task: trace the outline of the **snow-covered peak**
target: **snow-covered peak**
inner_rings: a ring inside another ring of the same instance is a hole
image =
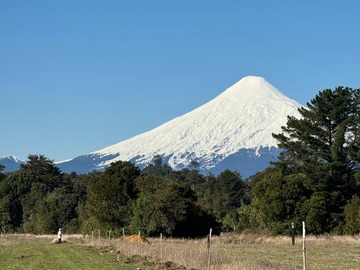
[[[4,156],[3,159],[9,160],[17,163],[23,163],[23,161],[19,158],[17,156],[9,155],[8,156]]]
[[[286,99],[287,97],[281,93],[281,92],[262,77],[252,76],[247,76],[242,79],[226,90],[223,94],[236,95],[241,95],[245,99],[258,99],[273,98]]]
[[[237,103],[238,105],[246,102],[250,106],[259,106],[270,103],[275,101],[280,102],[290,103],[297,107],[302,106],[294,100],[291,100],[272,85],[266,80],[262,77],[254,76],[247,76],[242,79],[227,89],[221,94],[215,100],[223,99],[230,103]]]
[[[15,171],[19,169],[21,164],[26,163],[19,158],[15,156],[9,156],[11,155],[0,158],[0,164],[6,167],[4,171],[7,172]]]
[[[170,165],[175,169],[190,164],[194,159],[202,162],[203,167],[210,168],[218,162],[242,149],[258,149],[262,147],[274,147],[278,146],[271,133],[281,133],[281,126],[285,125],[288,115],[299,117],[298,109],[301,105],[295,101],[288,98],[263,78],[254,76],[248,76],[239,81],[212,100],[188,113],[174,119],[154,129],[129,139],[89,154],[95,154],[103,156],[110,155],[117,155],[100,166],[105,166],[116,160],[131,160],[138,164],[145,164],[151,162],[155,155],[162,155],[167,158]]]

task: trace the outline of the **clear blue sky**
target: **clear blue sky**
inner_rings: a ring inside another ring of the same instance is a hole
[[[154,128],[205,103],[245,76],[250,75],[262,76],[286,95],[302,104],[308,102],[321,90],[342,85],[360,89],[360,1],[354,0],[334,1],[280,1],[276,0],[218,1],[203,0],[161,1],[120,1],[96,1],[0,0],[0,156],[15,155],[24,160],[31,154],[41,154],[56,161],[72,158],[119,142]]]

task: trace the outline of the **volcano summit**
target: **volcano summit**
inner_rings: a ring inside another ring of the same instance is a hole
[[[80,156],[68,161],[56,164],[65,172],[75,171],[79,173],[83,173],[106,168],[113,162],[120,160],[129,161],[142,168],[152,162],[153,158],[157,155],[163,156],[163,161],[168,163],[173,169],[178,170],[189,166],[194,161],[198,162],[200,172],[217,174],[226,169],[237,170],[243,177],[247,177],[267,167],[270,161],[276,160],[280,151],[271,133],[281,133],[281,127],[287,123],[287,116],[301,117],[297,109],[302,106],[295,101],[290,99],[284,95],[262,77],[249,76],[242,79],[209,102],[181,116],[167,122],[149,131],[100,150]]]

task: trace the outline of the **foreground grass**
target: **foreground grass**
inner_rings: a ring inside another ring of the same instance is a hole
[[[290,237],[272,237],[248,235],[226,235],[219,237],[214,237],[211,247],[211,262],[210,269],[215,270],[299,270],[303,269],[302,244],[302,238],[296,239],[296,245],[292,247]],[[119,240],[114,240],[115,246],[121,253],[126,255],[137,254],[164,261],[171,261],[179,265],[184,265],[188,270],[192,268],[202,270],[208,269],[208,259],[207,244],[206,240],[192,240],[164,239],[161,243],[159,239],[153,238],[150,245],[125,243]],[[317,270],[360,270],[360,237],[310,237],[307,239],[306,252],[306,269]]]
[[[226,254],[230,257],[232,262],[244,263],[252,266],[252,269],[263,269],[267,270],[284,269],[294,270],[297,269],[303,269],[303,264],[302,239],[297,239],[296,245],[292,246],[289,239],[275,239],[262,240],[258,243],[244,243],[223,245]],[[306,269],[327,270],[353,270],[360,269],[360,241],[343,241],[339,239],[325,239],[312,237],[306,241]]]
[[[13,243],[5,245],[0,245],[0,269],[14,269],[18,270],[22,269],[31,270],[38,270],[42,269],[51,270],[63,269],[70,270],[89,270],[93,269],[100,270],[104,269],[109,270],[130,270],[139,269],[146,270],[151,268],[143,265],[140,261],[131,260],[125,257],[121,257],[115,252],[90,248],[71,243],[55,244],[50,242],[40,241],[27,241],[25,242]]]
[[[84,239],[80,236],[61,245],[51,243],[51,239],[44,236],[37,237],[22,235],[15,237],[0,237],[0,269],[69,269],[90,270],[94,269],[141,270],[159,269],[174,270],[186,269],[207,270],[209,259],[206,239],[191,240],[179,239],[168,239],[150,238],[151,244],[137,243],[131,243],[118,239]],[[260,235],[245,235],[227,234],[213,238],[210,253],[211,257],[210,264],[210,270],[303,270],[302,251],[302,243],[301,238],[296,238],[296,245],[292,246],[290,237],[268,237]],[[308,237],[306,243],[307,269],[314,270],[360,270],[360,237],[344,237]]]

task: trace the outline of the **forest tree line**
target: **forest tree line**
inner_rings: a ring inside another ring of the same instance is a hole
[[[26,163],[21,165],[20,170],[10,173],[2,173],[4,167],[0,165],[0,228],[1,232],[54,233],[60,226],[67,233],[91,233],[94,229],[110,230],[119,236],[124,227],[127,233],[140,233],[151,236],[161,233],[176,237],[194,237],[206,235],[211,227],[214,232],[231,231],[241,232],[248,231],[265,231],[271,234],[290,234],[292,222],[299,225],[295,228],[299,231],[302,220],[306,222],[308,232],[314,234],[330,233],[343,234],[355,234],[360,232],[360,174],[359,170],[360,154],[360,90],[343,87],[338,87],[333,90],[327,89],[320,92],[307,104],[307,108],[300,108],[301,119],[290,117],[280,134],[272,134],[282,151],[277,162],[270,164],[268,168],[247,179],[242,179],[241,172],[226,170],[216,176],[200,174],[196,162],[191,163],[191,167],[176,171],[164,163],[161,156],[156,156],[151,164],[141,170],[130,162],[124,161],[115,162],[102,172],[96,171],[86,174],[62,173],[51,160],[42,155],[29,155]]]

